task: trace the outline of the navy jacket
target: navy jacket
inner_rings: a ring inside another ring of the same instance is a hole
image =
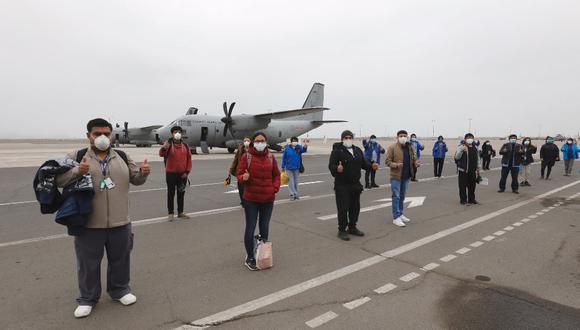
[[[373,151],[374,152],[376,153],[377,160],[376,162],[380,164],[381,162],[380,158],[380,154],[384,154],[385,150],[379,143],[375,142],[374,143],[366,140],[363,140],[364,152],[365,158],[366,158],[368,162],[372,162]]]

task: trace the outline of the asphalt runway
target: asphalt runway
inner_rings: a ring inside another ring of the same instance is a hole
[[[497,193],[498,169],[483,173],[490,179],[490,186],[477,186],[478,206],[460,206],[454,165],[451,159],[447,159],[442,180],[433,179],[432,158],[424,157],[418,183],[411,183],[408,195],[412,202],[405,214],[413,220],[405,229],[391,224],[387,170],[377,172],[378,183],[383,187],[364,191],[359,226],[367,235],[344,243],[337,238],[336,209],[326,155],[305,155],[306,174],[301,177],[301,201],[289,202],[287,188],[280,190],[270,229],[270,237],[274,244],[275,268],[252,273],[244,267],[243,231],[244,219],[237,193],[222,184],[230,159],[194,161],[190,187],[186,196],[186,210],[193,218],[185,221],[167,222],[165,185],[161,162],[152,162],[153,172],[146,185],[131,188],[130,213],[134,224],[135,242],[132,260],[132,288],[139,301],[127,308],[112,301],[105,293],[90,317],[78,321],[72,316],[77,295],[76,266],[72,240],[50,215],[40,215],[31,186],[36,168],[26,167],[0,169],[0,284],[0,329],[197,329],[205,327],[223,329],[580,329],[580,218],[580,174],[564,178],[561,162],[555,167],[550,181],[539,181],[539,165],[532,170],[532,187],[522,187],[519,194]],[[493,159],[491,168],[500,166],[498,159]]]

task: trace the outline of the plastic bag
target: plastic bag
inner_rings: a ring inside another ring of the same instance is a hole
[[[288,176],[286,171],[282,171],[281,176],[281,184],[285,185],[288,184],[289,180]]]

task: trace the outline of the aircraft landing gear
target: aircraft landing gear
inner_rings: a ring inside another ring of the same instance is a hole
[[[193,147],[190,147],[190,150],[192,155],[196,155],[197,153],[196,147],[195,146],[191,146]]]
[[[236,149],[234,148],[227,148],[228,152],[231,154],[233,154],[234,153]]]

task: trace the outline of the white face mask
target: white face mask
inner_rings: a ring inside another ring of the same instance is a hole
[[[101,135],[94,140],[94,144],[97,149],[101,151],[105,151],[109,149],[110,145],[110,139],[104,135]]]
[[[412,137],[411,140],[412,141],[414,142],[418,140],[414,137]]]
[[[517,141],[517,139],[510,139],[510,141],[509,139],[510,143],[515,144]]]
[[[351,148],[353,144],[353,143],[352,139],[347,139],[343,140],[343,145],[347,148]]]
[[[178,141],[181,140],[182,136],[181,133],[177,132],[173,135],[173,138]]]
[[[530,141],[524,141],[524,145],[529,145],[530,143]]]
[[[398,142],[403,145],[407,143],[407,137],[398,137]]]
[[[257,151],[261,152],[265,150],[267,145],[266,144],[265,142],[256,142],[254,143],[254,147]]]
[[[294,141],[295,142],[291,142],[291,144],[294,148],[295,147],[298,145],[298,142]]]
[[[371,144],[372,143],[376,143],[378,141],[375,139],[370,139]]]
[[[250,141],[244,141],[244,143],[243,143],[246,148],[249,147],[250,143]]]
[[[567,144],[572,144],[572,141],[567,141]]]
[[[468,144],[473,144],[474,140],[475,139],[469,138],[464,141]]]

